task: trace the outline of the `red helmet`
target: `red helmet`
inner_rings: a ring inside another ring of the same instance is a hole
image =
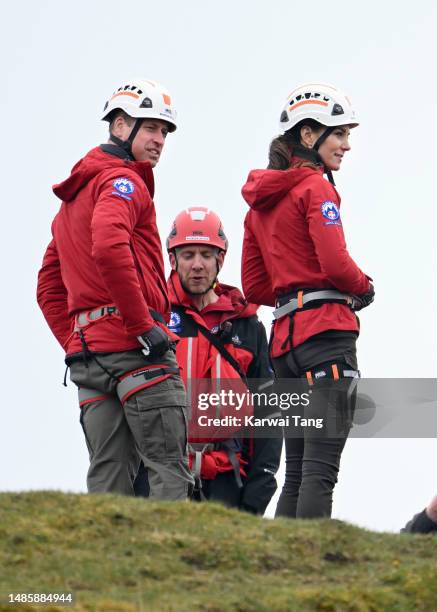
[[[172,229],[167,239],[167,250],[170,251],[177,247],[185,246],[190,244],[205,245],[216,247],[226,252],[228,244],[221,221],[217,214],[205,207],[191,207],[183,211],[177,215],[173,223]]]

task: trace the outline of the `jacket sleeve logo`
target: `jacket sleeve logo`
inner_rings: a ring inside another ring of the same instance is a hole
[[[328,221],[326,225],[334,224],[339,226],[341,224],[340,219],[340,212],[337,205],[331,201],[326,201],[321,204],[321,210],[322,214]]]
[[[176,334],[181,332],[180,331],[182,330],[181,317],[177,312],[171,311],[170,321],[168,325],[169,330]]]
[[[133,182],[126,178],[121,177],[113,180],[113,186],[117,192],[121,194],[126,196],[133,193],[135,188]]]

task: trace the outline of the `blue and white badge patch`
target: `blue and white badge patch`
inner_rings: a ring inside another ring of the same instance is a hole
[[[321,204],[321,211],[323,216],[328,220],[324,225],[341,225],[340,216],[340,212],[337,205],[331,201],[326,201]]]
[[[128,200],[131,200],[131,197],[128,196],[133,193],[135,189],[134,185],[132,181],[126,178],[121,177],[113,180],[113,186],[115,190],[111,193],[114,195],[118,195]]]
[[[176,312],[171,311],[170,321],[168,327],[170,331],[177,334],[181,332],[182,328],[181,321],[181,316]]]

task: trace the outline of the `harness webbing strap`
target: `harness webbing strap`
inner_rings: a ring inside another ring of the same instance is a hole
[[[198,329],[207,339],[218,351],[224,358],[237,372],[244,382],[247,381],[245,372],[242,369],[239,363],[230,353],[223,342],[219,337],[212,333],[204,326],[193,320]]]
[[[77,314],[75,318],[75,327],[74,331],[78,331],[92,323],[108,315],[114,315],[119,317],[120,313],[118,309],[115,305],[104,305],[106,306],[99,307],[90,311],[85,311]],[[150,314],[154,320],[165,324],[164,316],[152,309],[148,309]]]
[[[215,450],[224,450],[228,456],[229,461],[232,466],[238,488],[242,488],[243,486],[240,470],[241,468],[239,460],[233,447],[236,443],[233,439],[212,443],[189,443],[189,452],[193,455],[192,472],[194,478],[195,478],[198,488],[201,489],[201,466],[203,454],[211,452]]]
[[[231,464],[233,468],[234,474],[238,488],[242,488],[244,486],[243,485],[240,472],[240,464],[234,450],[226,447],[226,451],[228,455]]]
[[[334,364],[324,365],[325,368],[330,368],[333,376],[333,380],[339,380],[343,378],[349,378],[360,379],[361,375],[359,370],[348,370],[339,368],[337,364],[333,363]],[[321,366],[317,366],[311,370],[305,371],[304,374],[306,378],[309,385],[314,385],[317,380],[317,376],[314,376],[314,372],[316,375]]]
[[[274,319],[278,319],[297,310],[301,309],[312,302],[328,300],[343,301],[346,305],[353,306],[353,298],[336,290],[326,289],[327,290],[313,291],[306,293],[302,290],[297,293],[297,297],[291,298],[284,304],[278,307],[273,312]]]
[[[199,483],[199,487],[201,487],[201,471],[202,455],[202,451],[195,451],[194,454],[193,477],[194,476],[196,483]]]
[[[188,447],[189,451],[193,456],[192,467],[191,471],[195,481],[195,489],[199,494],[201,500],[205,502],[206,498],[202,490],[202,475],[201,477],[202,458],[203,454],[213,449],[214,445],[210,443],[205,444],[201,443],[189,443]]]
[[[360,378],[360,371],[356,370],[344,370],[343,373],[343,377]]]
[[[117,384],[117,395],[122,403],[134,393],[160,381],[154,380],[157,378],[162,378],[162,380],[179,373],[179,369],[161,366],[137,370],[127,375]]]
[[[111,305],[109,306],[105,306],[89,311],[82,312],[76,315],[75,322],[75,331],[82,328],[99,319],[107,315],[119,315],[118,309],[115,306]]]

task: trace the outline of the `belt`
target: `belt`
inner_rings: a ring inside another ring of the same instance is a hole
[[[107,315],[113,315],[120,316],[120,313],[118,309],[115,305],[108,305],[91,310],[78,313],[75,318],[75,332],[102,318]],[[150,314],[154,320],[165,324],[165,320],[162,315],[153,309],[149,309]]]
[[[274,319],[278,319],[287,314],[289,314],[308,306],[313,302],[315,307],[317,301],[319,304],[328,303],[342,303],[353,309],[355,302],[352,296],[344,294],[337,290],[328,289],[322,290],[300,290],[292,294],[280,297],[276,303],[276,308],[273,312]]]

